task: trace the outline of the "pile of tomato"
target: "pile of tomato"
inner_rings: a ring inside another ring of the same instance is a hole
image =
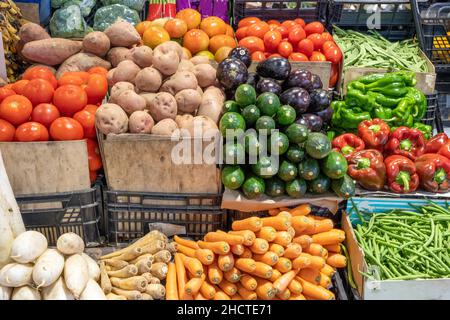
[[[322,23],[316,21],[306,24],[304,20],[300,18],[293,20],[287,20],[280,23],[278,20],[261,21],[258,17],[248,17],[239,21],[235,35],[239,42],[239,46],[243,46],[250,50],[253,61],[261,61],[269,57],[280,56],[287,58],[292,61],[310,61],[314,62],[329,61],[332,63],[332,67],[330,81],[330,86],[334,86],[338,78],[338,65],[342,60],[342,52],[334,41],[332,36],[325,28]]]
[[[21,80],[0,88],[0,142],[23,142],[81,140],[87,139],[89,166],[91,180],[95,180],[98,171],[102,165],[98,144],[96,140],[95,119],[95,113],[108,91],[107,70],[100,67],[95,67],[86,72],[70,72],[63,74],[58,81],[50,69],[41,66],[37,66],[28,69],[24,74]]]

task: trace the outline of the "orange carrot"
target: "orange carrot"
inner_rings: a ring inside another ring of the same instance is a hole
[[[278,293],[280,293],[286,290],[291,282],[295,277],[297,273],[296,271],[292,270],[291,270],[282,275],[282,276],[275,281],[273,283],[274,288],[276,289]]]
[[[282,276],[281,272],[279,270],[275,269],[273,269],[272,277],[269,279],[272,283],[276,281],[276,280]]]
[[[313,242],[311,237],[308,235],[302,235],[293,239],[293,242],[296,243],[300,244],[303,250],[307,249],[310,245]]]
[[[220,269],[225,272],[230,270],[233,268],[234,264],[234,257],[232,253],[230,251],[228,254],[224,255],[219,255],[217,260],[217,264]]]
[[[289,220],[293,217],[292,216],[289,212],[290,211],[283,210],[285,211],[280,211],[280,212],[277,216],[285,218]]]
[[[181,254],[181,256],[183,263],[185,267],[190,273],[196,277],[201,277],[201,276],[203,273],[203,267],[201,263],[198,259],[189,257],[183,254]]]
[[[274,209],[270,209],[268,210],[268,214],[271,216],[276,216],[280,211],[279,209],[275,208]]]
[[[291,209],[287,207],[281,207],[279,208],[280,212],[285,211],[289,212]]]
[[[249,230],[242,230],[240,231],[230,231],[227,233],[234,235],[239,235],[244,237],[244,240],[243,245],[248,246],[252,245],[254,240],[255,240],[256,236],[254,232]]]
[[[215,295],[213,300],[231,300],[231,299],[227,294],[222,291],[217,291]]]
[[[346,267],[347,263],[347,258],[343,255],[336,253],[332,254],[330,254],[326,262],[331,266],[337,268],[342,268]]]
[[[277,231],[273,227],[269,226],[263,226],[260,231],[256,233],[256,236],[259,238],[265,239],[266,241],[271,242],[275,239]]]
[[[272,267],[264,263],[260,262],[255,262],[256,267],[254,271],[253,270],[252,275],[265,279],[269,279],[272,277],[273,271]]]
[[[192,298],[192,297],[185,294],[185,287],[187,280],[186,269],[183,262],[181,255],[183,255],[180,253],[176,253],[174,258],[176,269],[177,281],[179,297],[180,300],[187,300]]]
[[[198,292],[195,296],[195,300],[208,300],[208,299],[204,297],[201,293],[202,292]]]
[[[302,204],[290,210],[290,212],[293,217],[298,216],[304,216],[310,214],[311,210],[311,208],[309,204]]]
[[[178,243],[177,250],[177,251],[187,256],[192,258],[195,257],[195,252],[196,250],[186,246],[179,244]]]
[[[270,226],[277,230],[278,231],[285,231],[291,226],[291,222],[290,219],[285,216],[282,216],[278,215],[274,217],[269,217],[261,218],[263,226]]]
[[[295,279],[295,277],[294,277],[288,286],[288,287],[292,294],[301,294],[302,292],[302,287],[300,282]]]
[[[176,235],[174,237],[174,241],[179,244],[193,249],[198,249],[198,246],[196,242],[195,241],[181,238]]]
[[[296,217],[292,217],[291,222],[292,226],[295,230],[296,231],[296,235],[300,235],[304,234],[304,231],[309,229],[314,228],[314,226],[315,220],[312,219],[305,216],[294,216]]]
[[[228,296],[232,296],[237,293],[237,286],[234,284],[225,280],[222,280],[218,285]]]
[[[258,217],[251,217],[246,219],[234,221],[232,224],[232,230],[236,231],[245,230],[249,230],[255,232],[259,231],[263,225],[262,220]]]
[[[320,285],[321,281],[321,275],[320,271],[316,269],[306,268],[305,269],[301,269],[299,272],[299,277],[311,283],[316,285]]]
[[[326,264],[320,271],[324,274],[328,276],[328,277],[332,277],[333,275],[336,271],[334,268],[327,264]]]
[[[232,268],[232,269],[224,273],[224,278],[228,281],[232,283],[240,282],[239,281],[240,279],[242,274],[241,274],[240,270],[239,270],[235,267]]]
[[[303,288],[303,295],[310,297],[317,300],[334,300],[335,298],[334,294],[330,291],[320,286],[315,285],[301,278],[297,278],[300,282]]]
[[[295,295],[291,294],[291,298],[290,296],[289,300],[306,300],[306,298],[301,294]]]
[[[322,245],[330,245],[339,243],[344,241],[345,239],[345,232],[341,230],[337,229],[333,229],[331,230],[326,232],[315,234],[312,236],[313,242]]]
[[[325,260],[328,256],[328,252],[324,247],[319,244],[315,243],[313,243],[303,251],[314,256],[318,256],[324,258]]]
[[[284,257],[280,257],[278,262],[275,264],[274,268],[278,270],[282,273],[284,273],[289,272],[292,268],[292,263],[290,259]]]
[[[291,295],[291,291],[288,289],[286,289],[282,292],[277,292],[276,296],[282,300],[287,300],[289,299]]]
[[[302,252],[302,248],[300,244],[296,243],[290,243],[285,250],[283,257],[287,258],[292,260],[298,257]]]
[[[275,297],[276,291],[271,282],[267,280],[263,279],[256,279],[258,285],[255,291],[259,299],[264,300],[270,300],[274,298]]]
[[[316,221],[314,230],[314,234],[325,232],[329,231],[333,229],[334,225],[333,221],[330,219],[322,219],[324,220],[320,220]]]
[[[292,238],[293,238],[297,235],[296,234],[295,230],[292,226],[290,227],[286,230],[289,234],[291,237]]]
[[[310,262],[309,268],[320,270],[325,266],[326,262],[324,258],[316,256],[312,256],[312,255],[305,253],[303,253],[299,256],[305,256],[309,258]]]
[[[231,300],[243,300],[243,298],[237,293],[231,297]]]
[[[240,284],[245,288],[250,291],[254,291],[256,289],[257,285],[257,281],[251,276],[247,274],[243,274],[240,280]]]
[[[245,247],[241,244],[237,245],[232,245],[231,248],[231,252],[236,255],[239,256],[240,256],[244,253]]]
[[[235,263],[236,268],[244,272],[248,273],[252,273],[255,271],[256,267],[256,265],[255,260],[247,258],[240,258],[236,260]]]
[[[257,298],[257,294],[253,291],[247,289],[242,285],[237,283],[238,293],[244,300],[256,300]]]
[[[166,278],[166,300],[179,300],[177,285],[177,281],[176,268],[175,263],[170,262],[168,266],[168,270]]]
[[[194,296],[198,293],[204,281],[204,279],[200,278],[191,278],[186,284],[185,289],[185,293],[189,295]]]
[[[207,299],[213,299],[215,295],[216,291],[213,285],[210,284],[206,281],[204,281],[200,289],[201,294]]]
[[[276,236],[273,242],[282,246],[285,247],[292,242],[292,238],[290,234],[286,231],[280,231],[276,233]]]
[[[329,253],[341,253],[341,245],[339,244],[334,244],[332,245],[326,245],[323,247],[329,251]]]
[[[243,236],[225,233],[215,232],[209,232],[204,236],[204,240],[207,242],[217,242],[224,241],[228,243],[230,245],[234,245],[243,244],[244,240]]]
[[[195,258],[196,258],[204,265],[209,265],[213,263],[214,261],[214,254],[212,250],[208,249],[198,249],[196,250],[195,251]]]
[[[208,249],[212,250],[215,254],[227,254],[230,250],[230,245],[227,243],[223,241],[216,242],[212,242],[198,241],[198,244],[200,248],[204,249]]]
[[[277,254],[273,252],[269,251],[264,254],[257,254],[253,255],[253,259],[256,261],[262,262],[271,266],[275,265],[278,262],[279,258]]]
[[[249,248],[245,247],[243,252],[240,256],[240,258],[246,258],[251,259],[253,255],[252,251]]]
[[[326,289],[330,288],[331,286],[331,278],[323,273],[321,273],[321,280],[319,284],[321,286]]]
[[[216,263],[212,263],[208,268],[208,277],[209,281],[213,284],[217,284],[221,282],[223,278],[223,274],[222,270],[219,269]]]
[[[252,252],[256,254],[263,254],[269,250],[269,246],[268,242],[264,239],[258,238],[256,238],[253,244],[249,247]]]
[[[277,254],[279,257],[284,255],[285,250],[284,247],[278,244],[276,244],[272,243],[269,248],[269,250]]]
[[[309,267],[311,265],[311,261],[309,257],[301,254],[301,255],[294,260],[293,261],[293,268],[296,269],[301,269]]]

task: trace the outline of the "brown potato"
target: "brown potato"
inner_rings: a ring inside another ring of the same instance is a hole
[[[165,92],[161,92],[156,94],[156,95],[152,101],[150,107],[150,113],[155,121],[158,122],[164,119],[168,118],[175,119],[177,112],[177,104],[175,98],[170,94]]]
[[[133,90],[125,90],[118,95],[116,100],[117,104],[123,108],[126,113],[130,115],[131,114],[136,111],[143,111],[146,107],[146,102],[144,98],[139,95]]]
[[[176,123],[173,119],[164,119],[159,122],[154,126],[152,130],[152,134],[158,135],[171,136],[175,133],[179,136],[178,127]]]
[[[115,83],[123,81],[132,83],[134,84],[135,79],[137,75],[140,71],[141,70],[133,61],[127,60],[120,63],[119,63],[113,76],[113,80]]]
[[[100,132],[106,135],[109,134],[117,134],[126,133],[128,130],[128,117],[124,110],[118,105],[110,103],[102,105],[97,109],[95,117],[96,126]]]
[[[188,71],[180,71],[175,74],[168,80],[164,82],[160,89],[160,91],[169,93],[174,95],[182,90],[187,89],[196,89],[198,85],[197,79],[193,73]]]
[[[216,124],[213,120],[206,116],[197,116],[192,119],[193,120],[187,124],[189,125],[184,128],[188,130],[190,137],[214,137],[218,132],[218,128]]]
[[[130,115],[129,122],[129,132],[132,133],[143,133],[150,134],[154,125],[154,121],[150,114],[148,112],[144,111],[135,111]]]
[[[203,64],[209,64],[210,61],[209,61],[208,57],[204,56],[196,56],[190,59],[190,60],[194,65]]]
[[[100,57],[104,57],[108,52],[110,50],[110,46],[111,46],[109,38],[107,37],[105,33],[99,31],[95,31],[86,35],[83,40],[83,50],[90,53],[94,54]]]
[[[150,110],[150,107],[152,102],[156,95],[156,93],[150,93],[144,92],[146,93],[140,93],[139,95],[143,97],[145,99],[146,103],[146,110]]]
[[[181,113],[194,113],[198,108],[202,100],[202,97],[197,90],[193,89],[186,89],[179,91],[175,96],[175,98],[177,102],[178,112]]]
[[[154,53],[158,55],[161,54],[166,54],[170,52],[176,52],[178,56],[180,61],[182,60],[184,55],[183,50],[180,44],[174,41],[167,41],[155,47],[154,52]]]
[[[177,70],[180,60],[179,56],[176,52],[172,51],[165,53],[160,52],[162,51],[156,51],[156,48],[153,54],[153,67],[160,71],[163,75],[169,76],[174,74]]]
[[[207,88],[204,92],[202,97],[202,101],[198,110],[197,115],[202,115],[207,116],[211,119],[216,123],[218,123],[222,114],[223,110],[223,104],[225,101],[225,95],[223,91],[216,87],[212,86]]]
[[[181,60],[178,66],[177,72],[182,71],[188,71],[193,72],[194,68],[194,64],[188,60]]]
[[[114,69],[110,69],[107,74],[107,78],[108,84],[110,88],[114,85],[114,81],[113,78],[114,72],[116,68],[112,68]]]
[[[185,128],[190,127],[191,125],[190,123],[192,122],[194,118],[192,115],[188,114],[183,114],[185,115],[177,115],[175,119],[176,125],[177,123],[178,128],[182,129]]]
[[[141,38],[139,34],[136,30],[133,25],[128,22],[121,20],[119,20],[105,30],[104,32],[110,40],[111,46],[116,47],[129,47],[140,42]]]
[[[146,46],[141,46],[133,48],[132,48],[130,52],[133,60],[136,64],[142,68],[150,67],[152,64],[153,56],[153,52],[151,48]]]
[[[152,67],[148,67],[143,69],[136,75],[135,82],[137,88],[142,91],[147,92],[157,92],[160,87],[161,87],[162,81],[162,76],[160,72],[156,69]]]
[[[120,62],[127,60],[132,60],[131,53],[130,49],[123,47],[116,47],[111,49],[110,49],[107,54],[106,59],[111,63],[113,67],[117,67]]]
[[[199,64],[194,66],[193,72],[195,75],[197,79],[198,83],[199,86],[203,88],[208,87],[214,84],[216,79],[216,69],[209,64]]]

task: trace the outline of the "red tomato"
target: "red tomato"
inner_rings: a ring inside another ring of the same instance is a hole
[[[246,35],[249,36],[253,36],[263,39],[264,35],[270,30],[269,27],[269,25],[265,22],[257,22],[248,27]]]
[[[20,80],[16,82],[11,87],[14,92],[19,95],[23,95],[23,92],[25,87],[29,82],[29,80]]]
[[[275,24],[269,24],[269,30],[272,31],[277,29],[279,25]]]
[[[274,54],[269,54],[267,58],[279,57],[283,57],[281,55],[277,53],[272,53]]]
[[[237,29],[235,33],[235,35],[238,41],[246,37],[247,35],[247,31],[248,27],[242,27],[238,29]]]
[[[314,46],[314,50],[316,51],[321,50],[323,45],[325,41],[321,36],[320,34],[316,33],[312,34],[311,34],[306,38],[309,39],[313,42]]]
[[[25,87],[23,91],[23,95],[29,99],[34,106],[35,106],[41,103],[47,103],[52,101],[54,92],[54,89],[52,85],[49,81],[41,79],[34,79],[29,81],[29,82]]]
[[[62,117],[57,119],[51,124],[50,129],[50,134],[53,140],[58,141],[75,140],[79,140],[83,139],[83,128],[81,124],[77,121],[71,118],[66,117]]]
[[[1,87],[0,90],[0,104],[6,97],[17,94],[11,89],[3,87]]]
[[[328,32],[324,32],[321,34],[322,38],[323,38],[327,41],[332,41],[334,42],[333,36],[329,33]]]
[[[334,64],[332,64],[331,71],[330,79],[329,83],[329,87],[334,87],[336,85],[338,78],[339,73],[338,72],[338,66]]]
[[[49,134],[47,128],[41,124],[36,122],[26,122],[21,125],[16,129],[15,136],[15,140],[21,142],[46,141],[50,140],[49,139]]]
[[[286,20],[282,22],[281,25],[285,27],[289,30],[293,27],[297,25],[296,24],[293,20]]]
[[[69,73],[65,73],[58,81],[58,86],[69,85],[75,85],[80,86],[84,84],[84,80],[78,75],[71,74]]]
[[[93,183],[96,181],[97,177],[97,172],[95,171],[89,171],[90,182]]]
[[[87,71],[90,74],[100,74],[105,76],[106,77],[108,73],[108,70],[102,67],[96,66],[98,67],[93,67]]]
[[[306,24],[306,26],[304,28],[307,35],[313,34],[315,33],[322,34],[325,30],[325,29],[322,23],[318,22],[313,22]]]
[[[327,41],[329,40],[325,41],[322,47],[322,51],[324,51],[331,47],[335,47],[337,45],[332,41]]]
[[[338,64],[342,59],[342,53],[338,46],[332,46],[330,47],[324,48],[323,52],[326,58],[326,60],[331,62],[334,64]]]
[[[294,20],[295,23],[299,25],[303,28],[307,25],[306,24],[304,20],[300,18],[298,18]]]
[[[92,171],[96,171],[102,168],[102,162],[101,158],[98,144],[95,140],[91,139],[86,139],[88,154],[89,166],[89,170]]]
[[[287,27],[283,26],[279,26],[276,30],[277,31],[279,31],[282,37],[283,38],[284,38],[288,37],[289,31]]]
[[[83,109],[87,104],[88,98],[86,93],[80,86],[70,85],[65,85],[60,87],[55,91],[53,99],[53,104],[58,108],[62,115],[67,116],[71,116],[77,112]]]
[[[281,25],[281,24],[278,20],[272,19],[266,22],[270,25],[271,24]]]
[[[37,122],[43,125],[48,128],[50,127],[51,123],[55,120],[60,117],[60,113],[59,111],[54,105],[46,103],[44,103],[37,105],[33,110],[31,116],[31,120],[35,122]]]
[[[309,39],[302,39],[298,44],[298,50],[299,52],[304,54],[308,57],[312,57],[311,56],[314,50],[314,46],[313,42]]]
[[[271,51],[275,51],[282,40],[282,37],[279,31],[268,31],[264,36],[264,45],[266,50]]]
[[[288,35],[288,39],[290,43],[294,46],[296,46],[299,42],[300,41],[306,38],[306,34],[302,27],[298,26],[292,28],[289,33]]]
[[[264,52],[260,51],[256,51],[252,53],[251,56],[252,61],[262,61],[266,59]]]
[[[0,105],[0,118],[5,120],[16,126],[28,121],[32,112],[32,105],[30,101],[26,97],[19,95],[13,95],[5,98]]]
[[[301,53],[297,53],[293,52],[289,57],[289,60],[294,61],[305,61],[305,62],[309,61],[308,57],[305,54]]]
[[[86,110],[84,110],[77,112],[73,117],[73,119],[77,120],[82,126],[84,131],[84,137],[87,138],[95,138],[96,136],[95,123],[95,115]]]
[[[326,57],[321,53],[317,51],[314,51],[311,56],[309,61],[320,62],[326,61]]]
[[[9,122],[2,119],[0,119],[0,142],[10,142],[14,140],[15,132],[15,127],[10,123]]]
[[[85,110],[89,112],[94,115],[95,115],[96,112],[99,107],[96,105],[89,104],[82,110]]]
[[[247,27],[253,24],[262,21],[259,18],[255,17],[248,17],[241,19],[238,24],[238,28],[245,27]]]
[[[246,48],[252,53],[256,51],[265,51],[264,43],[263,40],[257,37],[253,37],[249,36],[251,37],[246,37],[240,40],[238,45]]]
[[[104,75],[96,74],[92,74],[89,78],[85,91],[88,97],[88,104],[94,104],[101,103],[102,101],[105,97],[108,91],[108,83],[106,78]]]
[[[26,70],[22,78],[23,79],[25,80],[42,79],[49,81],[52,85],[55,90],[58,87],[57,80],[52,72],[48,67],[42,66],[36,66],[30,68]]]
[[[293,51],[293,49],[292,44],[286,41],[282,41],[278,46],[278,53],[282,56],[286,58],[288,58]]]

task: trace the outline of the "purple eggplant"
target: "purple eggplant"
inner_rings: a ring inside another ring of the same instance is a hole
[[[313,85],[312,80],[312,76],[311,72],[307,70],[298,69],[292,71],[289,76],[284,82],[284,86],[286,89],[295,87],[299,87],[309,91],[311,90]]]
[[[232,58],[228,58],[219,63],[217,70],[217,78],[222,86],[227,89],[235,88],[241,84],[246,83],[248,76],[248,71],[246,65],[241,61],[237,59]]]
[[[314,74],[312,74],[312,90],[322,89],[323,88],[323,84],[320,77],[318,75]]]
[[[260,78],[258,74],[254,72],[250,72],[248,75],[248,79],[247,79],[246,83],[251,85],[252,87],[256,87],[257,84],[260,80]]]
[[[308,124],[307,126],[310,130],[314,132],[318,132],[322,129],[323,123],[323,122],[322,118],[314,114],[308,113],[304,114],[303,114],[300,119],[304,119]]]
[[[293,107],[296,110],[297,116],[306,112],[309,106],[310,102],[310,98],[309,94],[304,88],[295,87],[287,90],[283,92],[280,96],[280,100],[283,104],[287,104]]]
[[[256,86],[256,92],[260,94],[265,92],[269,92],[273,93],[277,95],[280,95],[282,91],[282,87],[280,85],[276,80],[268,78],[264,78],[259,80]]]
[[[250,52],[247,48],[243,47],[236,47],[229,53],[228,57],[231,58],[237,59],[241,61],[245,64],[247,68],[249,67],[252,61],[251,60],[251,56]]]
[[[287,79],[291,71],[291,66],[289,62],[286,58],[278,57],[272,57],[274,58],[269,58],[261,62],[257,66],[256,71],[261,77],[270,78],[268,77],[278,80],[283,80]]]
[[[321,117],[323,122],[326,123],[330,123],[331,120],[333,115],[333,109],[331,106],[323,110],[314,113],[318,116]]]
[[[309,107],[308,112],[317,112],[325,109],[329,107],[331,102],[330,92],[328,90],[320,89],[316,89],[318,90],[313,90],[310,94],[311,102]]]

